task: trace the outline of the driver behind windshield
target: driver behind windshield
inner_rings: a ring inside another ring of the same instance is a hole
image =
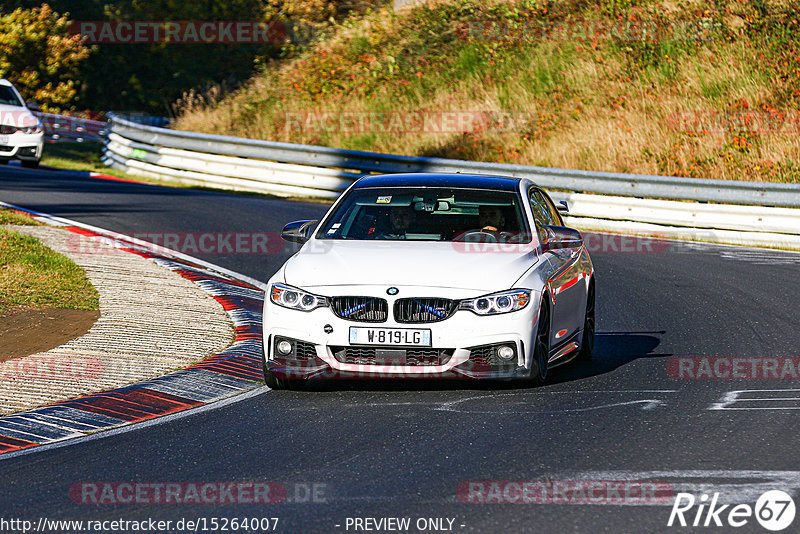
[[[323,239],[442,241],[459,241],[475,239],[478,232],[486,237],[504,241],[527,242],[531,240],[519,202],[518,194],[507,191],[460,189],[455,190],[420,187],[410,187],[401,189],[375,188],[353,191],[346,196],[324,224],[318,236]]]
[[[395,206],[390,208],[388,217],[389,227],[378,237],[389,239],[404,239],[413,222],[413,214],[410,207],[406,206]]]
[[[500,206],[486,205],[481,205],[479,208],[479,223],[482,230],[496,232],[504,231],[506,223],[503,211]]]

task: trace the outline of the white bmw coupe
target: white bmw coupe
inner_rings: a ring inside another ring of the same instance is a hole
[[[0,164],[6,164],[12,159],[18,159],[24,167],[37,168],[42,155],[44,140],[44,128],[42,123],[31,111],[38,111],[38,104],[31,101],[26,104],[17,90],[11,83],[4,79],[0,79]]]
[[[549,369],[576,359],[591,359],[595,325],[595,286],[593,265],[579,232],[565,227],[558,209],[546,192],[527,179],[482,175],[417,173],[367,176],[356,181],[333,205],[322,221],[296,221],[285,226],[281,237],[304,245],[270,280],[263,313],[264,382],[272,388],[300,388],[310,378],[448,378],[527,379],[538,385],[545,383]]]

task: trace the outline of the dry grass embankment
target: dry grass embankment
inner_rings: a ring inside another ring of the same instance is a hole
[[[347,21],[296,57],[272,64],[236,93],[218,99],[213,91],[202,96],[188,95],[180,104],[179,129],[374,151],[584,169],[711,178],[800,182],[800,2],[768,0],[658,2],[617,0],[517,1],[462,0],[432,3],[394,13],[389,7]]]

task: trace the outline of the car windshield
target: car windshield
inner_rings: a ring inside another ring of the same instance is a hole
[[[21,107],[24,106],[10,86],[0,85],[0,105],[7,105]]]
[[[368,188],[352,190],[323,225],[316,237],[324,239],[372,240],[401,240],[422,241],[501,240],[522,243],[530,242],[528,226],[521,207],[519,195],[513,192],[471,189],[417,187],[413,188]]]

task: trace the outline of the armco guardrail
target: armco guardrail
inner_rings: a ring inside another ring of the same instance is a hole
[[[361,175],[332,169],[278,163],[270,161],[225,156],[156,146],[133,141],[111,132],[104,155],[104,161],[107,165],[131,172],[190,184],[220,187],[290,196],[312,196],[324,198],[334,198]]]
[[[800,250],[800,210],[793,208],[784,208],[684,202],[574,193],[550,192],[555,201],[567,201],[571,213],[564,218],[567,225],[586,230],[652,236],[708,242],[755,246],[766,246]]]
[[[197,133],[145,126],[122,119],[112,118],[111,131],[120,137],[145,145],[183,150],[201,154],[213,154],[309,166],[384,173],[391,172],[464,172],[529,177],[545,188],[623,196],[714,202],[749,205],[800,207],[800,184],[788,184],[683,178],[547,168],[509,164],[479,162],[382,154]]]
[[[52,141],[72,141],[76,142],[91,141],[104,142],[107,138],[109,127],[109,121],[92,120],[78,117],[38,112],[33,112],[42,122],[45,128],[45,137]],[[145,125],[162,127],[168,125],[171,120],[165,117],[130,114],[117,114],[116,116],[132,122]],[[116,114],[108,114],[111,116]]]
[[[379,154],[154,128],[114,117],[104,154],[105,164],[128,172],[187,183],[284,195],[335,198],[359,176],[369,172],[465,172],[529,177],[550,190],[569,190],[578,192],[551,192],[555,200],[567,200],[571,209],[567,222],[579,228],[749,245],[763,245],[800,249],[800,185],[691,179],[541,168],[513,165]],[[713,200],[727,204],[688,202],[682,200]],[[661,199],[637,198],[653,196]]]
[[[44,124],[46,138],[53,141],[73,141],[77,142],[90,141],[103,142],[107,134],[108,123],[103,121],[98,121],[54,114],[38,112],[33,112]]]

